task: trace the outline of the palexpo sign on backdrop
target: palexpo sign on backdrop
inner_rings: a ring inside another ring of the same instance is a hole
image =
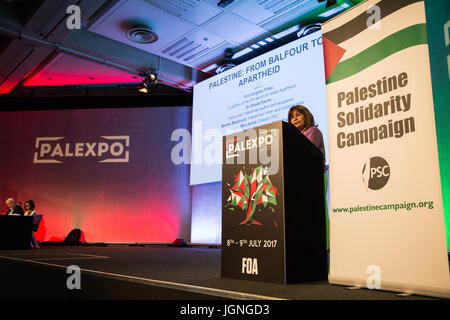
[[[35,149],[33,163],[63,163],[66,158],[77,158],[81,159],[88,158],[97,158],[99,163],[108,163],[129,162],[129,156],[130,136],[101,136],[94,141],[74,142],[69,141],[64,137],[36,137]]]

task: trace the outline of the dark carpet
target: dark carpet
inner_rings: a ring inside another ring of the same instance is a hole
[[[342,286],[331,285],[327,282],[292,284],[287,285],[230,279],[220,277],[220,249],[216,248],[139,247],[109,246],[104,247],[84,246],[66,246],[50,247],[42,246],[41,249],[19,250],[0,250],[0,299],[49,299],[64,300],[68,299],[89,300],[97,299],[102,300],[173,300],[250,299],[331,300],[431,300],[435,298],[412,295],[402,297],[393,292],[366,289],[350,290]],[[66,281],[72,275],[66,272],[69,265],[77,265],[81,270],[81,289],[68,289]]]

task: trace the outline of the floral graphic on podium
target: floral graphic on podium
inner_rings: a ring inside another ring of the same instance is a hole
[[[235,175],[234,184],[229,190],[230,194],[226,204],[227,204],[229,210],[234,211],[239,207],[245,214],[245,217],[240,224],[253,225],[263,225],[255,219],[255,214],[270,211],[274,214],[277,203],[276,199],[277,189],[271,182],[266,168],[260,166],[253,169],[250,175],[247,174],[241,170]],[[278,227],[276,221],[274,221],[274,225]],[[255,209],[259,206],[258,210]]]

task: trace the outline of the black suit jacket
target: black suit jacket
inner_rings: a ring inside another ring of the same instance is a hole
[[[23,210],[20,206],[16,204],[12,209],[8,209],[8,212],[7,210],[6,215],[8,215],[12,213],[17,214],[24,215],[24,211]]]

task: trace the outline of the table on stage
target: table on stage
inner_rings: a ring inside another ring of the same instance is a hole
[[[32,231],[33,221],[33,216],[24,216],[4,215],[0,215],[0,249],[30,249],[30,244]]]

